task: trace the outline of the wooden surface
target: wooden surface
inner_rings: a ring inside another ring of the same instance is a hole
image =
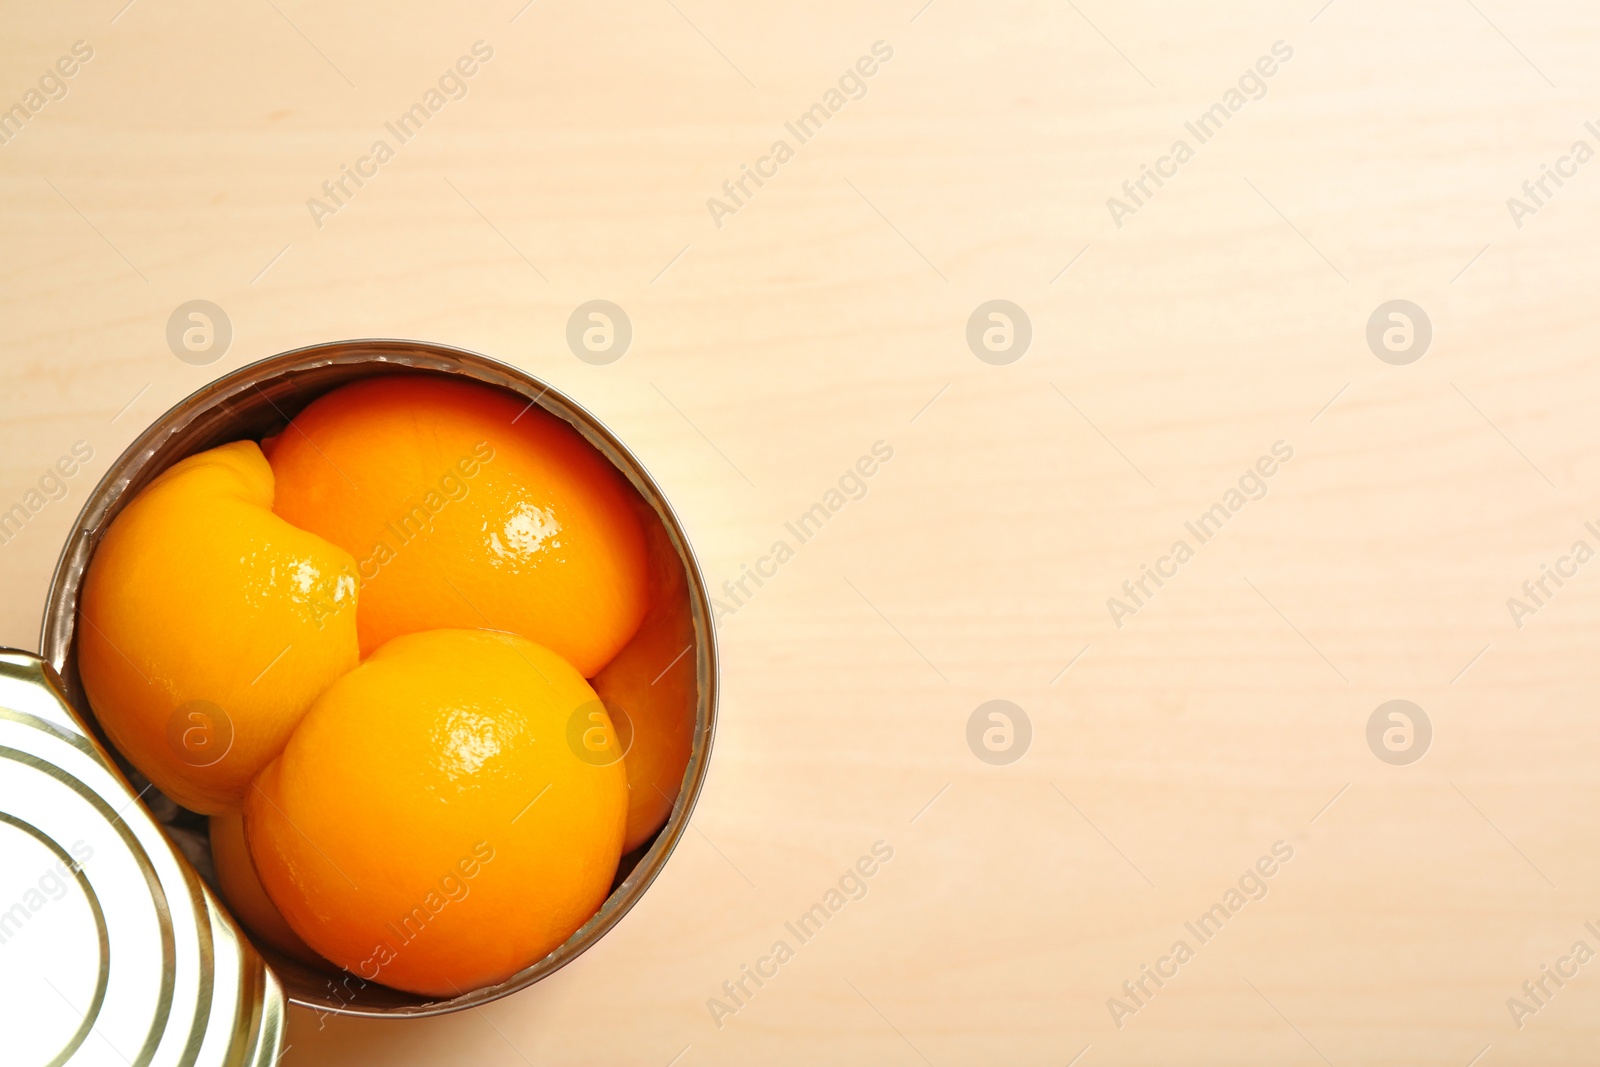
[[[1515,1017],[1508,1001],[1600,926],[1600,727],[1596,727],[1600,562],[1587,563],[1517,624],[1506,601],[1600,525],[1600,323],[1594,318],[1600,163],[1590,161],[1518,220],[1506,201],[1595,132],[1600,14],[1591,4],[1457,0],[1131,5],[960,0],[762,5],[673,0],[326,6],[291,0],[11,3],[0,36],[0,103],[17,100],[80,39],[94,55],[0,152],[0,509],[24,500],[49,466],[83,440],[95,456],[0,549],[0,642],[34,648],[48,573],[90,485],[142,426],[212,377],[293,346],[361,335],[424,337],[484,352],[543,376],[597,413],[643,458],[681,512],[713,586],[788,539],[794,556],[722,622],[723,720],[694,827],[643,904],[583,959],[537,987],[478,1012],[396,1024],[293,1016],[285,1064],[597,1063],[1591,1064],[1600,1043],[1600,962]],[[307,204],[481,39],[494,56],[320,228]],[[564,342],[572,309],[600,297],[626,309],[635,337],[619,363],[582,363]],[[967,317],[992,298],[1025,308],[1034,338],[1019,362],[991,366],[967,347]],[[1391,366],[1367,347],[1368,316],[1393,298],[1422,306],[1434,337],[1421,361]],[[195,367],[168,350],[167,318],[191,298],[219,304],[234,329],[226,355]],[[1434,733],[1422,760],[1391,766],[1367,746],[1368,717],[1391,698],[1419,704]],[[968,717],[995,698],[1024,708],[1033,738],[1020,761],[991,766],[968,748]],[[881,840],[894,856],[804,945],[785,930]],[[785,531],[880,440],[894,456],[804,545]],[[894,53],[806,144],[785,130],[880,40]],[[1294,453],[1206,544],[1185,531],[1280,440]],[[1294,853],[1209,942],[1187,930],[1279,841]],[[1185,130],[1281,40],[1293,52],[1206,144]],[[1195,152],[1118,227],[1106,202],[1182,138]],[[707,1003],[782,939],[795,954],[720,1027]],[[706,202],[784,138],[793,154],[718,226]],[[1106,603],[1183,538],[1194,556],[1120,621]],[[1193,956],[1137,1006],[1122,990],[1182,939]]]

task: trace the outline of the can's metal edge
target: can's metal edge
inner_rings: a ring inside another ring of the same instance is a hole
[[[147,891],[162,943],[161,986],[148,1033],[131,1063],[139,1067],[158,1062],[188,1067],[230,1067],[234,1064],[274,1062],[248,1058],[257,1050],[271,1050],[274,1061],[284,1038],[283,990],[253,947],[143,806],[109,754],[87,730],[49,665],[32,653],[0,648],[0,718],[39,732],[89,759],[104,784],[94,785],[36,752],[3,749],[8,758],[48,775],[83,798],[126,846]],[[99,924],[98,935],[102,947],[98,987],[79,1031],[89,1033],[105,996],[112,945],[98,899],[101,892],[89,884],[82,865],[73,868]],[[174,908],[186,900],[196,950],[190,959],[176,953]],[[218,991],[236,998],[226,1029],[212,1026]],[[191,973],[183,984],[192,986],[194,1011],[176,1003],[174,994],[180,967]],[[231,965],[219,974],[218,962],[224,955]],[[79,1039],[61,1053],[69,1059]],[[157,861],[150,848],[166,850]],[[4,812],[8,824],[21,821]]]

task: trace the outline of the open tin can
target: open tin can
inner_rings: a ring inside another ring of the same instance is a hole
[[[99,951],[100,963],[138,959],[159,987],[165,1032],[192,1021],[184,1043],[155,1038],[129,1047],[124,1058],[139,1064],[272,1064],[278,1055],[284,1018],[283,999],[318,1011],[384,1017],[440,1014],[478,1006],[529,986],[569,963],[618,923],[654,880],[683,834],[706,773],[716,714],[717,662],[710,597],[684,532],[657,484],[629,450],[596,418],[557,391],[520,370],[476,354],[436,344],[395,340],[359,340],[311,346],[256,362],[207,385],[167,412],[124,451],[93,490],[66,544],[49,590],[41,638],[42,662],[24,653],[0,653],[0,731],[41,734],[34,748],[17,748],[30,762],[0,764],[0,840],[29,838],[40,862],[54,855],[91,903],[80,940]],[[81,583],[99,540],[123,507],[160,473],[183,458],[227,442],[273,436],[314,399],[357,379],[393,374],[436,375],[467,379],[512,393],[568,423],[629,480],[660,520],[684,566],[693,621],[697,700],[691,756],[668,820],[654,837],[623,857],[611,890],[600,910],[555,951],[499,984],[440,1000],[399,991],[329,965],[319,969],[248,941],[204,882],[211,872],[204,818],[161,797],[107,742],[83,691],[74,650]],[[98,861],[110,844],[94,846],[93,858],[78,863],[72,848],[84,834],[71,826],[19,828],[46,778],[68,789],[78,763],[98,765],[96,840],[123,840],[117,864]],[[104,900],[136,891],[150,897],[158,936],[123,940],[102,915]],[[74,1008],[89,1021],[67,1039],[80,1049],[94,1026],[89,1001],[111,1003],[114,967],[104,980],[88,980]],[[139,852],[148,862],[121,863],[121,851]],[[161,915],[188,934],[161,933]],[[100,869],[113,868],[117,880],[100,885]],[[73,1050],[51,1061],[65,1064]],[[73,990],[59,991],[73,1004]]]

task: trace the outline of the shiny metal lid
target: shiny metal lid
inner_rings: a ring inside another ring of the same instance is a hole
[[[0,1048],[0,1059],[8,1064],[59,1065],[273,1067],[281,1053],[285,1003],[280,985],[192,868],[158,827],[98,742],[79,725],[52,675],[33,654],[0,649]]]

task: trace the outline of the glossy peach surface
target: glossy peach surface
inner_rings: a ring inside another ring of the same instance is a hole
[[[355,561],[345,551],[273,514],[273,474],[256,443],[229,443],[178,462],[139,494],[111,524],[88,569],[82,594],[79,668],[87,694],[110,740],[162,791],[188,808],[208,814],[238,808],[251,779],[281,748],[316,694],[357,663]]]
[[[591,682],[615,718],[626,717],[627,723],[616,726],[625,746],[629,801],[625,853],[644,843],[666,820],[679,793],[692,746],[697,694],[694,631],[683,564],[660,522],[642,501],[635,501],[646,535],[650,565],[649,609],[636,635]]]
[[[553,950],[593,914],[607,895],[620,856],[627,811],[627,785],[605,714],[588,682],[556,653],[518,636],[477,630],[435,630],[403,636],[381,647],[318,698],[283,752],[260,776],[245,808],[247,840],[265,889],[298,934],[319,953],[362,978],[418,993],[447,996],[502,980]]]
[[[399,375],[350,384],[313,401],[267,448],[279,484],[275,510],[282,517],[343,547],[357,559],[362,591],[358,621],[363,654],[399,634],[438,628],[481,627],[519,633],[562,654],[587,678],[604,666],[634,634],[647,608],[646,546],[622,476],[566,423],[515,397],[475,384]]]
[[[247,850],[242,816],[236,813],[210,816],[208,828],[211,854],[219,888],[231,914],[254,936],[288,955],[313,965],[319,964],[319,957],[294,932],[262,887]]]

